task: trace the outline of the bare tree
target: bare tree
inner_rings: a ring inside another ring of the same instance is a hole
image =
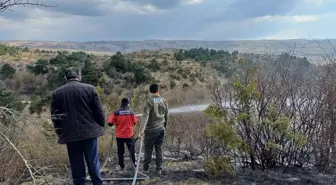
[[[0,0],[0,12],[5,12],[3,11],[9,10],[9,8],[20,5],[23,6],[27,6],[25,5],[32,6],[38,6],[47,8],[48,7],[53,7],[57,5],[48,5],[44,4],[41,2],[37,1],[21,0]]]

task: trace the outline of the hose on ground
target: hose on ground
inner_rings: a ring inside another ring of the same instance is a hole
[[[107,162],[109,159],[109,157],[111,153],[113,145],[113,141],[114,141],[113,137],[112,137],[110,146],[108,152],[108,153],[105,160],[103,165],[100,169],[100,174],[101,172],[104,168],[106,166]]]
[[[140,164],[139,166],[140,160],[141,152],[143,141],[143,137],[141,137],[140,145],[139,150],[137,163],[134,176],[133,178],[132,185],[135,185],[137,177],[139,170],[139,168]],[[146,175],[145,175],[145,176],[149,177]],[[138,138],[135,140],[136,141]],[[142,175],[144,175],[143,173]]]
[[[115,181],[132,180],[132,185],[135,185],[136,181],[141,179],[142,180],[148,179],[149,177],[149,176],[145,174],[140,172],[139,170],[141,154],[141,151],[143,143],[143,137],[141,137],[140,141],[140,145],[139,150],[138,157],[136,161],[137,165],[136,165],[132,162],[132,165],[132,166],[135,171],[133,178],[102,178],[109,181],[117,180]],[[114,138],[112,134],[111,140],[111,144],[109,148],[107,156],[102,167],[101,166],[100,172],[104,169],[109,159],[110,154],[111,156],[113,146],[113,142],[115,138]],[[138,140],[139,138],[137,137],[133,142],[131,146],[131,148],[133,148],[135,144]],[[140,174],[145,177],[142,178],[137,178],[138,174]],[[132,156],[131,153],[133,151],[129,151],[129,156],[131,160],[132,161],[131,157]]]

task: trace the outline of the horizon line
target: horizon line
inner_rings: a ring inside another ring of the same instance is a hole
[[[88,40],[84,41],[68,40],[58,40],[60,41],[54,40],[15,40],[12,39],[8,40],[1,40],[0,38],[0,42],[20,41],[29,42],[57,42],[64,43],[68,42],[79,43],[100,42],[137,42],[156,41],[167,41],[165,42],[174,41],[184,41],[203,42],[226,42],[245,41],[289,41],[308,40],[336,40],[336,38],[315,39],[298,38],[294,38],[296,39],[235,39],[229,40],[231,39],[225,40],[204,40],[198,39],[200,40],[192,39],[154,39],[134,40]]]

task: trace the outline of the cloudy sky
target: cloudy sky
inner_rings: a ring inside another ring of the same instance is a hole
[[[51,8],[23,7],[13,7],[10,11],[0,12],[0,40],[36,40],[69,41],[116,40],[136,40],[161,39],[204,40],[283,39],[304,38],[336,38],[336,27],[332,25],[336,20],[336,0],[44,0],[40,0],[46,4],[59,5]]]

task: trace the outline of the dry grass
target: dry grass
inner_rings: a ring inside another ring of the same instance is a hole
[[[14,123],[20,125],[15,131],[14,135],[8,135],[11,141],[18,151],[14,148],[9,145],[3,145],[5,150],[2,150],[0,157],[0,161],[4,168],[1,168],[0,171],[4,170],[0,177],[1,181],[5,181],[16,184],[20,181],[24,179],[28,179],[31,178],[27,176],[27,167],[23,165],[22,158],[26,160],[29,167],[36,179],[43,177],[47,174],[52,173],[52,174],[63,173],[67,171],[68,161],[66,150],[64,145],[57,145],[55,142],[57,138],[47,137],[47,133],[44,133],[44,128],[40,127],[45,123],[38,123],[22,121]],[[19,150],[22,156],[17,155]]]
[[[50,118],[49,112],[42,113],[39,117],[35,115],[31,115],[25,112],[30,122],[24,121],[20,124],[24,125],[15,139],[17,146],[24,156],[31,164],[35,168],[41,171],[44,177],[48,179],[58,179],[61,177],[68,176],[69,172],[69,163],[65,145],[61,145],[57,144],[57,139]],[[149,62],[151,58],[145,57],[156,55],[159,57],[158,61],[163,62],[163,57],[166,57],[167,65],[162,65],[164,69],[171,67],[178,70],[178,68],[188,72],[200,72],[206,80],[204,81],[197,80],[193,84],[189,79],[189,77],[176,80],[177,85],[174,89],[170,89],[170,75],[173,72],[156,72],[152,74],[155,78],[160,80],[160,85],[168,87],[162,91],[164,97],[168,99],[170,107],[182,105],[200,103],[209,101],[207,89],[207,84],[212,74],[208,69],[204,68],[198,63],[190,62],[186,61],[181,63],[173,60],[170,53],[161,52],[157,53],[146,52],[129,54],[136,55],[139,61]],[[26,175],[25,167],[13,150],[9,149],[5,156],[2,151],[0,158],[1,165],[0,170],[0,180],[5,179],[13,180],[14,179],[30,179]],[[44,53],[31,51],[29,52],[23,52],[18,55],[10,56],[8,55],[0,56],[0,63],[8,63],[22,67],[26,64],[30,64],[37,61],[40,58],[49,58],[55,56],[55,52]],[[99,155],[102,162],[106,159],[112,138],[115,141],[114,132],[111,128],[106,128],[105,135],[99,138]],[[137,110],[141,112],[143,96],[147,90],[148,86],[136,88],[135,98],[139,99],[138,102]],[[127,95],[125,89],[121,89],[121,94],[117,96],[118,105],[122,96]],[[196,181],[191,176],[190,179],[184,179],[185,183],[195,184]],[[110,57],[98,55],[99,64]],[[170,167],[174,168],[173,173],[177,175],[180,169],[176,170],[178,164],[175,164]],[[190,126],[198,120],[189,119],[187,125]],[[106,117],[114,110],[106,110]],[[191,140],[194,135],[190,135],[188,142],[192,144]],[[182,87],[185,82],[190,86],[186,88]],[[116,146],[114,141],[113,151],[116,152]],[[151,182],[159,182],[155,177]],[[135,135],[137,135],[137,126],[135,130]],[[174,181],[173,183],[177,184],[181,182]],[[45,182],[41,180],[41,185]],[[112,102],[103,102],[109,104]],[[190,127],[186,127],[182,129],[187,129]],[[186,142],[184,146],[189,145]],[[184,118],[183,122],[187,122]],[[201,128],[197,127],[198,131]]]
[[[18,54],[12,55],[7,54],[5,55],[1,55],[0,58],[0,63],[7,63],[11,64],[15,66],[22,64],[30,64],[35,62],[39,59],[43,58],[48,59],[54,56],[56,56],[56,53],[45,53],[30,51],[28,52],[22,52]]]

